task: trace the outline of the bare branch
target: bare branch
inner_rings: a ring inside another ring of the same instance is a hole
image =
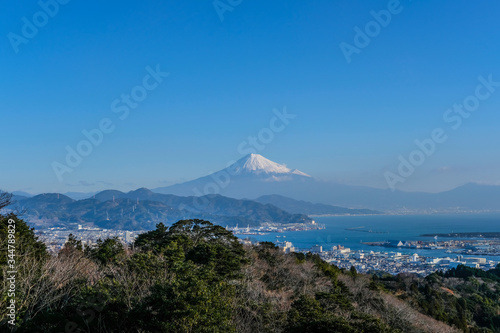
[[[12,194],[7,192],[1,191],[0,192],[0,210],[12,204]]]

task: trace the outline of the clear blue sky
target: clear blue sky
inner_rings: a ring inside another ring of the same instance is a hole
[[[397,172],[400,155],[407,157],[416,147],[413,140],[429,138],[433,128],[442,127],[449,137],[398,188],[404,190],[441,191],[472,181],[493,184],[500,183],[499,152],[500,88],[481,103],[477,110],[455,131],[443,119],[444,111],[474,93],[480,75],[500,81],[500,38],[498,34],[498,16],[500,5],[497,1],[400,1],[400,13],[390,15],[392,20],[347,62],[339,46],[343,42],[354,45],[355,27],[363,29],[374,19],[369,12],[387,9],[389,1],[344,1],[244,0],[220,18],[211,1],[72,1],[60,7],[57,14],[44,25],[38,2],[4,1],[0,15],[0,82],[3,136],[1,150],[0,187],[6,190],[24,190],[32,193],[78,191],[86,192],[108,188],[129,190],[144,186],[152,188],[199,177],[225,167],[227,162],[243,157],[237,148],[240,143],[269,126],[275,108],[298,116],[258,152],[270,159],[301,170],[318,178],[351,184],[386,187],[385,171]],[[75,147],[84,137],[81,131],[95,129],[103,118],[110,118],[114,127],[82,162],[59,181],[53,169],[53,161],[65,164],[66,146]],[[154,70],[159,63],[161,71],[171,73],[123,120],[110,108],[113,101],[142,83],[148,65]],[[41,25],[37,34],[18,44],[15,52],[9,33],[23,36],[23,16],[31,23],[34,15]]]

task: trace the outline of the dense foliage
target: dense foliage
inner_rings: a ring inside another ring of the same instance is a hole
[[[425,278],[401,274],[397,276],[386,275],[381,276],[373,275],[371,288],[378,288],[393,292],[400,298],[408,302],[425,314],[456,327],[465,332],[500,332],[500,266],[493,270],[487,271],[468,267],[461,265],[444,273],[440,272],[433,273]]]
[[[345,271],[327,263],[316,255],[298,253],[287,255],[270,242],[244,247],[232,233],[221,227],[202,220],[181,220],[169,227],[159,223],[155,230],[140,235],[129,249],[117,238],[101,240],[92,247],[83,248],[81,242],[72,235],[58,254],[50,255],[25,222],[16,218],[18,243],[23,255],[18,257],[18,276],[16,296],[17,307],[16,332],[273,332],[454,332],[452,328],[418,312],[396,297],[382,290],[390,280],[373,280],[368,276],[357,273],[355,269]],[[6,303],[6,285],[2,284],[0,304],[0,332],[10,329],[5,319]],[[0,228],[2,243],[5,238],[6,218],[2,218]],[[6,272],[5,262],[2,262],[2,273]]]

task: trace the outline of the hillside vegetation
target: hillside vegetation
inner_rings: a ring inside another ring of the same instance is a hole
[[[381,276],[374,275],[371,284],[371,288],[383,290],[398,296],[398,298],[405,301],[413,307],[426,314],[460,329],[465,332],[500,332],[500,265],[495,269],[486,272],[481,270],[464,266],[459,266],[444,273],[438,271],[424,278],[403,274],[396,276],[385,275]]]
[[[260,203],[248,200],[241,200],[229,198],[218,195],[208,195],[201,197],[181,197],[154,193],[146,189],[139,189],[128,193],[116,191],[104,191],[89,199],[75,200],[61,194],[42,194],[28,198],[18,198],[16,203],[9,205],[10,209],[22,211],[32,219],[43,220],[44,225],[74,227],[78,224],[110,229],[145,230],[154,229],[155,225],[161,222],[170,224],[183,219],[208,219],[220,225],[260,226],[262,222],[288,223],[308,223],[312,221],[307,215],[291,213],[272,205]]]
[[[355,270],[344,271],[323,261],[316,255],[284,254],[272,243],[244,247],[232,233],[219,226],[203,220],[181,220],[167,228],[161,223],[153,230],[140,235],[136,240],[133,249],[127,248],[117,239],[102,240],[91,248],[82,249],[81,243],[72,236],[58,255],[49,255],[28,225],[13,215],[0,218],[0,250],[5,254],[7,219],[15,219],[17,244],[16,325],[17,332],[351,332],[459,332],[458,327],[464,327],[429,313],[444,323],[421,313],[426,312],[416,296],[410,302],[399,297],[389,285],[390,279],[374,281],[371,276],[358,274]],[[11,329],[6,318],[6,263],[2,256],[1,267],[0,331]],[[465,317],[472,324],[476,319]],[[483,324],[475,321],[476,327]]]

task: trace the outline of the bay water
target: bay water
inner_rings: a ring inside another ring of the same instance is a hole
[[[316,222],[325,225],[325,229],[305,231],[290,231],[279,233],[270,233],[266,235],[238,235],[238,237],[261,241],[288,241],[301,250],[308,249],[315,245],[322,245],[324,250],[330,250],[333,245],[342,245],[352,250],[379,251],[383,252],[394,251],[406,254],[411,253],[417,253],[422,256],[431,257],[448,257],[455,258],[457,254],[448,253],[444,250],[430,250],[380,247],[364,245],[360,242],[377,242],[389,240],[406,241],[419,240],[432,241],[433,237],[423,237],[422,234],[429,234],[459,232],[500,232],[500,213],[486,213],[484,214],[447,214],[425,215],[380,215],[312,217]],[[500,256],[480,256],[499,261]],[[445,240],[450,238],[438,238],[438,240]]]

